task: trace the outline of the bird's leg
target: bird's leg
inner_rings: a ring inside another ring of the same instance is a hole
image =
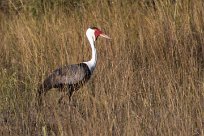
[[[62,93],[64,94],[59,98],[58,103],[58,104],[62,104],[61,103],[65,104],[65,102],[63,102],[63,98],[64,98],[66,94]],[[63,89],[65,88],[61,88],[60,91],[61,92],[63,92]]]
[[[72,96],[74,92],[74,91],[70,91],[66,94],[69,96],[69,102],[70,104],[72,100]]]
[[[66,104],[67,99],[66,99],[64,98],[68,96],[69,97],[68,100],[69,99],[67,103],[68,104],[72,103],[71,102],[71,97],[68,95],[63,95],[59,98],[58,102],[59,104],[64,103],[62,104]]]
[[[64,97],[68,97],[67,96],[69,97],[68,100],[69,98],[68,103],[70,104],[72,100],[72,96],[74,92],[73,90],[68,90],[68,92],[64,95],[62,95],[58,101],[59,104],[64,103],[65,105],[65,102],[63,102]]]
[[[61,96],[58,101],[59,104],[61,104],[64,97],[65,96]]]

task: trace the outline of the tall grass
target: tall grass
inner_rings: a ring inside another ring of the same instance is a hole
[[[202,0],[192,1],[185,0],[181,1],[157,1],[153,2],[143,1],[134,1],[130,0],[126,1],[118,0],[96,1],[90,0],[85,2],[81,1],[73,2],[59,1],[47,4],[46,1],[31,1],[27,2],[22,0],[19,5],[20,8],[13,9],[12,4],[6,9],[10,12],[3,12],[5,9],[0,13],[0,57],[0,114],[0,134],[5,135],[122,135],[183,135],[196,135],[194,136],[204,135],[204,82],[203,78],[204,60],[204,4]],[[85,33],[88,26],[96,26],[100,28],[113,39],[110,41],[98,38],[96,47],[98,55],[97,66],[91,79],[84,87],[74,94],[71,105],[66,103],[62,104],[56,103],[62,94],[56,88],[49,92],[45,99],[46,105],[42,111],[37,111],[35,105],[35,96],[38,86],[48,74],[58,67],[69,64],[78,63],[90,59],[91,51]]]

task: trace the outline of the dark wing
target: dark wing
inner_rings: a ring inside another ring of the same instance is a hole
[[[69,91],[70,98],[73,92],[73,91],[79,89],[80,87],[84,83],[91,77],[91,73],[87,65],[83,63],[79,63],[81,64],[77,64],[65,66],[57,69],[46,78],[43,83],[39,86],[37,96],[36,98],[38,98],[38,104],[41,105],[42,103],[42,96],[46,94],[51,88],[62,88],[67,85],[67,86],[70,90]]]
[[[91,74],[90,70],[89,70],[87,65],[83,63],[79,63],[81,64],[77,64],[65,66],[57,69],[50,75],[45,79],[42,87],[46,90],[48,90],[52,88],[56,88],[61,87],[64,85],[73,85],[78,83],[89,79]]]

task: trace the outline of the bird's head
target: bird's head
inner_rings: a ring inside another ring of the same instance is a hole
[[[111,39],[111,38],[102,32],[99,28],[95,27],[89,27],[86,32],[87,37],[93,39],[95,42],[99,36],[109,39]]]

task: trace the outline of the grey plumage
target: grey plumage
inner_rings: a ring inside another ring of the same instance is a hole
[[[91,72],[88,67],[85,63],[81,63],[79,64],[75,64],[62,67],[55,70],[48,76],[40,86],[38,89],[38,94],[37,98],[39,99],[39,103],[42,103],[42,96],[44,96],[49,90],[53,88],[57,88],[61,89],[66,88],[67,90],[67,96],[68,94],[70,99],[74,91],[76,91],[85,83],[89,80],[91,76]]]

